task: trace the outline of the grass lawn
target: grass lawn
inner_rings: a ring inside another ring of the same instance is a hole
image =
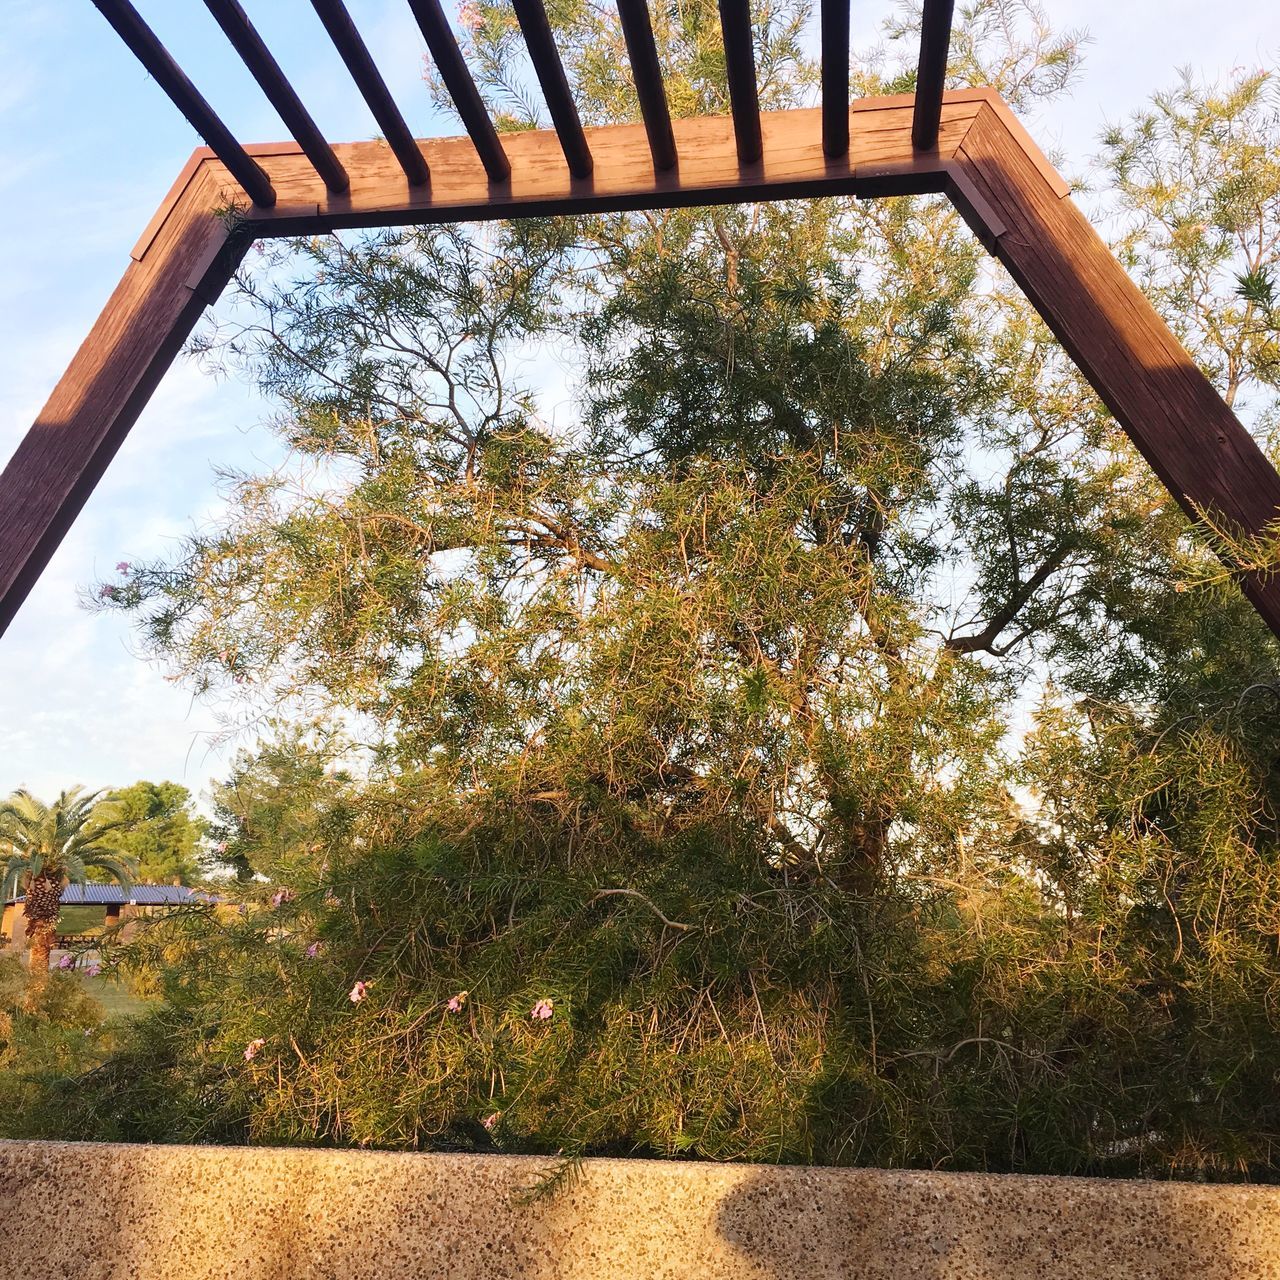
[[[151,1002],[130,994],[122,983],[103,977],[90,977],[78,970],[78,975],[86,991],[103,1006],[106,1018],[133,1015],[144,1011]]]
[[[101,906],[86,905],[61,907],[56,931],[61,935],[79,935],[100,932],[105,924],[105,908]]]

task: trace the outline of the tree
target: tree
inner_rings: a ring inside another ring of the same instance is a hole
[[[179,783],[141,781],[112,793],[112,802],[126,822],[101,838],[104,847],[112,850],[135,867],[135,877],[143,882],[191,884],[200,875],[199,855],[204,823],[192,810],[190,792]]]
[[[330,791],[328,763],[266,752],[237,766],[228,850],[293,891],[233,923],[180,920],[167,1000],[100,1082],[93,1114],[146,1118],[101,1136],[305,1140],[1108,1172],[1274,1177],[1280,1118],[1267,1066],[1280,1050],[1275,924],[1280,896],[1277,646],[1028,306],[941,201],[922,198],[863,204],[839,200],[320,238],[298,243],[242,278],[236,323],[205,338],[207,356],[240,363],[276,401],[296,466],[233,481],[223,524],[191,537],[174,560],[133,568],[111,605],[134,610],[151,651],[196,690],[241,694],[247,714],[302,705],[360,729],[367,776]],[[1267,186],[1278,148],[1263,77],[1249,92],[1190,91],[1193,102],[1110,134],[1110,201],[1126,251],[1172,316],[1193,297],[1194,351],[1264,426],[1274,405],[1266,331],[1280,217]],[[966,72],[1024,99],[1064,89],[1078,51],[1026,5],[991,1],[967,7],[955,46]],[[555,12],[558,42],[592,122],[636,114],[612,11],[569,4]],[[714,5],[698,2],[653,13],[676,110],[728,110]],[[485,90],[520,125],[533,115],[508,5],[467,6],[468,51]],[[756,40],[763,101],[787,106],[812,84],[801,5],[770,5]],[[856,72],[864,90],[910,88],[910,72],[878,60]],[[546,374],[555,356],[577,362],[574,386]],[[1249,183],[1239,180],[1239,139],[1250,138]]]
[[[2,896],[9,898],[20,886],[25,896],[24,913],[28,923],[30,986],[34,1000],[47,984],[49,957],[54,943],[62,893],[67,883],[84,883],[91,869],[100,869],[126,885],[132,878],[132,866],[103,841],[107,835],[132,821],[128,816],[121,816],[110,800],[102,800],[102,791],[86,794],[80,786],[61,793],[53,803],[47,805],[22,788],[0,804],[0,851],[7,855]]]
[[[232,872],[243,885],[258,876],[286,886],[295,880],[300,868],[313,868],[317,853],[334,830],[346,830],[352,778],[340,763],[346,745],[341,738],[315,732],[314,726],[281,725],[275,739],[262,739],[254,751],[239,754],[226,781],[212,788],[213,817],[208,830],[212,850],[207,859],[212,869]]]

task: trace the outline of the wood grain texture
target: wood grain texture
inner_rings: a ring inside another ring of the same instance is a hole
[[[822,108],[762,114],[760,160],[741,164],[732,119],[719,117],[673,121],[678,167],[656,170],[644,125],[621,125],[584,131],[595,166],[589,177],[570,174],[560,140],[553,131],[519,133],[503,138],[513,169],[507,181],[492,182],[468,137],[413,143],[431,173],[429,185],[411,186],[395,153],[382,141],[334,147],[352,182],[347,193],[329,192],[296,142],[246,147],[279,196],[273,208],[247,205],[228,218],[238,187],[226,167],[206,148],[192,156],[133,252],[133,262],[41,415],[0,477],[0,633],[13,617],[207,303],[214,301],[246,248],[257,237],[316,233],[346,227],[417,224],[851,194],[867,198],[945,190],[983,243],[1000,258],[1170,491],[1191,515],[1202,509],[1248,533],[1260,532],[1280,516],[1280,476],[1070,200],[1067,187],[997,94],[981,88],[945,94],[936,147],[922,153],[912,146],[913,94],[851,104],[848,155],[824,154]],[[1280,583],[1246,579],[1244,588],[1273,631],[1280,636]]]
[[[225,283],[244,248],[231,240],[228,222],[215,211],[228,194],[224,184],[202,169],[188,182],[140,261],[133,261],[41,413],[0,476],[0,633],[6,628],[80,510],[209,301]]]
[[[1043,159],[1031,154],[1003,111],[991,106],[979,115],[958,149],[954,167],[989,206],[986,220],[998,219],[1004,227],[992,240],[994,251],[1175,499],[1194,519],[1204,512],[1237,533],[1259,534],[1280,517],[1280,475],[1065,191],[1045,172]],[[1242,586],[1273,632],[1280,636],[1280,579],[1243,579]]]
[[[334,148],[352,178],[350,190],[341,197],[326,191],[296,147],[278,156],[255,150],[255,157],[277,186],[278,201],[272,209],[246,208],[245,223],[255,235],[279,235],[348,227],[493,219],[856,193],[869,181],[892,171],[902,176],[901,193],[943,189],[948,162],[986,101],[983,95],[957,95],[944,109],[937,151],[918,155],[911,146],[912,97],[854,105],[850,111],[850,149],[846,156],[828,157],[822,150],[821,108],[761,114],[762,156],[755,164],[740,164],[733,123],[730,117],[703,117],[672,122],[680,160],[677,168],[655,170],[643,125],[608,126],[584,131],[596,166],[589,178],[572,177],[554,131],[520,132],[503,138],[513,173],[504,183],[491,183],[467,138],[434,140],[419,144],[433,174],[429,188],[410,190],[388,150],[379,143],[342,144]],[[868,194],[890,194],[879,181],[870,183]],[[208,164],[215,173],[219,163],[210,156]]]

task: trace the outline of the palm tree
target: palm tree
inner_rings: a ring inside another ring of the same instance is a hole
[[[53,804],[47,805],[22,788],[0,804],[0,857],[7,856],[1,895],[6,901],[21,884],[24,895],[30,950],[30,997],[37,996],[48,982],[49,957],[55,941],[62,892],[69,882],[83,883],[90,868],[101,869],[126,886],[132,881],[131,863],[99,843],[102,836],[132,821],[120,815],[100,791],[85,795],[82,786],[61,793]]]

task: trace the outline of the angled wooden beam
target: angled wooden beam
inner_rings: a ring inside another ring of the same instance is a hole
[[[1039,151],[1003,100],[993,93],[956,151],[955,168],[983,199],[1004,230],[993,239],[995,253],[1175,499],[1194,520],[1205,516],[1245,535],[1260,535],[1280,517],[1280,477],[1261,449],[1071,199],[1067,185]],[[1280,636],[1280,576],[1244,576],[1241,586],[1273,632]]]
[[[511,166],[444,12],[440,0],[409,0],[409,5],[427,43],[430,54],[491,181],[495,183],[505,182],[510,175]]]
[[[207,7],[241,59],[329,189],[336,192],[344,192],[349,184],[345,171],[258,32],[237,0],[204,0]]]
[[[760,116],[753,43],[753,29],[749,0],[719,0],[722,34],[725,51],[727,79],[739,161],[743,165],[753,164],[760,159],[762,149]]]
[[[415,140],[342,0],[311,0],[315,11],[398,162],[410,186],[424,186],[429,180],[429,169]]]
[[[574,177],[587,179],[593,171],[593,160],[546,12],[543,0],[513,0],[514,9],[568,166]]]
[[[657,173],[675,168],[679,160],[647,0],[618,0],[617,6],[643,122],[647,132],[653,168]]]
[[[206,162],[187,167],[142,260],[133,261],[42,411],[0,476],[0,633],[5,628],[46,565],[207,305],[216,298],[251,240],[235,240],[219,205],[239,189],[225,167],[215,174]]]
[[[821,0],[820,33],[821,88],[824,153],[833,157],[846,155],[849,144],[848,117],[849,88],[850,0]]]
[[[7,626],[207,302],[212,301],[252,239],[363,226],[418,224],[839,195],[870,197],[946,191],[986,246],[1003,262],[1188,515],[1212,517],[1247,535],[1263,533],[1280,517],[1280,476],[1071,201],[1069,191],[998,96],[986,89],[946,94],[933,147],[923,151],[914,144],[914,95],[857,102],[849,109],[850,159],[824,152],[823,108],[761,115],[761,160],[748,174],[739,169],[737,133],[727,118],[682,119],[670,125],[680,167],[654,171],[647,126],[625,125],[584,131],[596,167],[589,181],[574,178],[561,160],[560,139],[553,131],[520,133],[506,139],[512,177],[496,187],[467,138],[418,143],[434,174],[430,187],[407,187],[395,160],[379,142],[334,147],[351,180],[347,193],[330,192],[296,144],[252,148],[279,197],[274,207],[245,206],[236,220],[225,215],[237,198],[237,176],[210,151],[195,154],[134,251],[134,263],[0,479],[0,632]],[[1243,577],[1244,590],[1274,633],[1280,636],[1280,577]]]
[[[275,194],[267,177],[205,100],[128,0],[92,0],[95,5],[131,51],[236,178],[237,182],[256,204],[269,207],[275,200]]]

